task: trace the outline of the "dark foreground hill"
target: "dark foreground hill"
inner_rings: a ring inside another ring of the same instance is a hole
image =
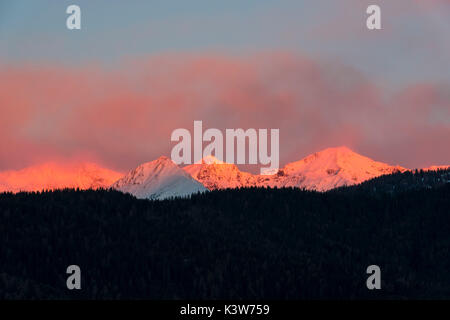
[[[450,184],[435,188],[414,190],[396,193],[340,192],[319,193],[290,189],[252,189],[217,191],[195,196],[191,200],[155,201],[139,200],[115,191],[76,191],[72,190],[27,194],[0,194],[0,298],[14,299],[21,298],[53,299],[82,298],[92,299],[119,298],[180,299],[307,299],[450,298]],[[66,267],[73,264],[81,266],[82,290],[74,292],[66,289]],[[382,290],[369,291],[366,287],[366,267],[373,264],[381,266]]]
[[[361,193],[365,193],[373,195],[386,193],[393,194],[413,190],[429,189],[439,187],[444,185],[450,183],[450,169],[441,169],[437,170],[431,170],[427,171],[421,170],[407,171],[403,173],[399,172],[387,175],[383,175],[366,181],[360,184],[347,187],[341,187],[333,190],[330,192]]]

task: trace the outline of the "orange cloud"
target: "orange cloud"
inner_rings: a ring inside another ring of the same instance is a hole
[[[0,172],[0,192],[10,192],[33,191],[51,190],[69,188],[89,189],[108,188],[124,174],[104,168],[92,163],[61,163],[51,162],[29,167],[19,170],[11,170]]]

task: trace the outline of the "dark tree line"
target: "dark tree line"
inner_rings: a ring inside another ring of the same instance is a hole
[[[429,171],[417,170],[400,173],[400,172],[388,175],[384,175],[364,182],[358,185],[348,187],[344,187],[333,190],[333,192],[348,192],[369,193],[373,195],[383,193],[389,193],[391,194],[411,190],[430,189],[450,183],[450,169],[439,169],[441,170]]]
[[[292,189],[249,189],[218,191],[197,195],[191,198],[162,201],[145,201],[111,190],[87,191],[71,190],[37,193],[0,194],[0,299],[67,299],[76,298],[99,299],[142,298],[157,299],[305,299],[450,298],[450,184],[435,183],[432,187],[407,189],[401,192],[379,191],[381,183],[377,179],[358,187],[322,193]],[[382,273],[382,291],[369,291],[366,287],[366,267],[373,264],[380,265]],[[82,291],[66,290],[66,267],[73,264],[80,265],[82,272]],[[400,182],[412,178],[400,174],[396,179]],[[390,175],[382,179],[396,181]]]

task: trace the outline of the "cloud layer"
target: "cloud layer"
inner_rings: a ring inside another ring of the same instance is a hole
[[[15,169],[50,160],[76,159],[94,161],[118,170],[126,170],[162,155],[169,155],[173,144],[170,140],[171,131],[178,128],[193,129],[193,120],[202,120],[205,128],[280,128],[281,165],[330,146],[345,145],[374,159],[411,168],[450,163],[450,149],[447,144],[450,134],[450,85],[440,83],[418,83],[396,92],[387,92],[358,71],[337,62],[316,61],[308,57],[284,53],[266,54],[246,56],[224,56],[216,54],[181,54],[154,56],[127,62],[107,70],[93,63],[79,68],[46,65],[0,66],[0,170]]]

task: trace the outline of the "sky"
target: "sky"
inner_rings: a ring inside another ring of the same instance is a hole
[[[212,128],[279,128],[281,164],[296,160],[327,147],[345,145],[373,159],[410,168],[450,164],[450,0],[378,0],[374,1],[356,0],[234,0],[146,1],[90,0],[53,1],[0,0],[0,170],[17,169],[47,160],[88,159],[118,170],[125,170],[163,155],[171,155],[170,133],[177,128],[192,129],[194,120],[203,120],[204,126]],[[369,4],[379,4],[382,14],[382,30],[369,31],[366,27],[366,9]],[[66,29],[66,7],[72,4],[80,5],[82,14],[82,30]]]

